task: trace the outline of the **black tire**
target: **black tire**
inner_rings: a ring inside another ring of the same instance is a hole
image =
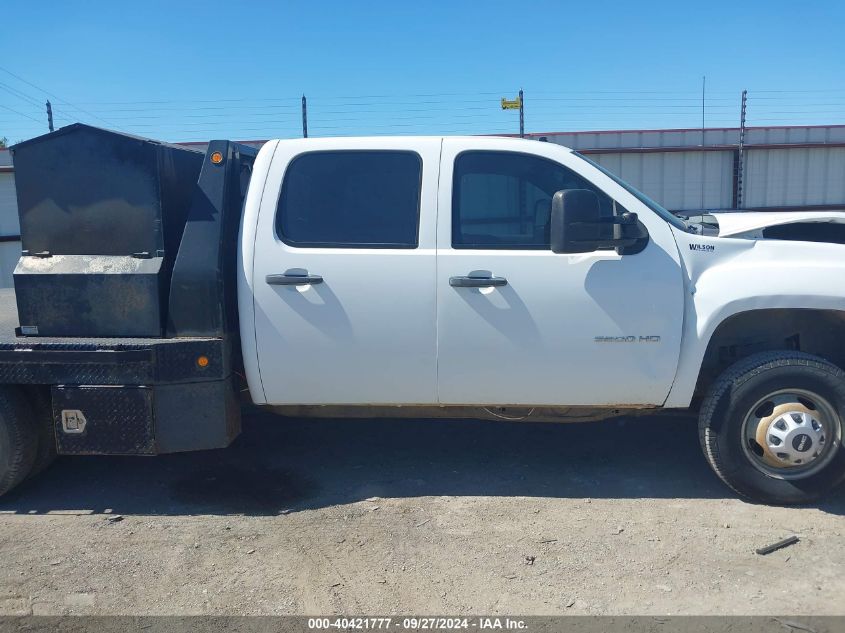
[[[845,450],[840,442],[829,449],[834,452],[822,468],[801,478],[785,479],[770,475],[760,470],[743,447],[745,419],[760,400],[780,390],[794,389],[816,394],[827,401],[839,417],[839,426],[845,418],[845,372],[822,358],[799,352],[783,351],[759,353],[742,360],[727,369],[711,386],[701,408],[699,418],[699,436],[706,458],[717,475],[735,492],[754,501],[783,505],[807,503],[831,491],[845,479]]]
[[[6,386],[0,386],[0,496],[12,489],[27,477],[35,460],[37,440],[35,432],[29,418],[30,408],[24,394],[17,388]]]
[[[46,389],[34,388],[27,393],[32,413],[32,422],[34,426],[37,442],[36,454],[33,465],[27,478],[33,478],[48,468],[55,460],[57,456],[56,442],[51,402],[49,393]]]

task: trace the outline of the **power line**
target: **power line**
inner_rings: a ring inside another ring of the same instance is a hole
[[[4,83],[0,82],[0,89],[5,91],[32,105],[38,106],[40,108],[42,104],[36,99]]]
[[[314,132],[351,134],[358,130],[371,134],[423,130],[438,133],[493,133],[510,125],[510,119],[496,108],[497,98],[510,90],[492,92],[438,92],[407,94],[309,96],[309,119]],[[232,137],[248,132],[259,132],[268,136],[299,135],[300,97],[239,97],[222,99],[165,99],[79,102],[91,107],[89,111],[65,102],[70,107],[110,124],[103,116],[133,130],[143,130],[169,138],[180,135],[195,137],[206,132]],[[530,115],[533,129],[580,126],[602,130],[606,125],[638,127],[696,126],[701,97],[693,95],[695,91],[616,90],[602,91],[532,92]],[[753,97],[752,119],[761,122],[845,117],[845,104],[836,90],[816,91],[762,91],[762,96]],[[734,94],[730,92],[708,92],[705,99],[710,125],[733,124],[737,97],[711,96]],[[31,105],[38,105],[30,94],[0,81],[0,88]],[[60,101],[57,97],[0,66],[2,71]],[[23,113],[4,106],[8,110],[36,122],[40,121]],[[777,115],[797,115],[789,118]]]
[[[83,109],[78,107],[50,92],[32,83],[20,76],[1,66],[0,65],[0,70],[6,73],[24,83],[47,95],[52,97],[59,102],[71,107],[92,117],[110,126],[114,125],[113,124]]]
[[[14,113],[34,121],[41,123],[39,120],[33,117],[13,109],[9,107],[2,104],[0,104],[0,108],[1,107]]]
[[[181,99],[134,101],[116,101],[78,102],[87,105],[109,105],[132,104],[159,104],[182,103],[211,103],[234,102],[275,101],[300,101],[302,97],[242,97],[238,98],[204,99]],[[508,90],[493,92],[443,93],[405,94],[379,95],[363,95],[327,96],[315,95],[309,98],[322,100],[353,99],[392,98],[450,96],[495,96]]]
[[[845,87],[840,89],[832,89],[810,90],[755,90],[749,89],[748,92],[758,94],[762,93],[767,94],[771,93],[792,94],[818,94],[835,92],[833,93],[845,92]]]
[[[701,100],[630,99],[579,99],[575,100],[559,99],[535,99],[543,104],[566,103],[568,107],[595,107],[596,102],[605,107],[650,107],[669,106],[697,108]],[[422,106],[444,106],[454,110],[456,106],[483,109],[490,109],[491,100],[438,100],[393,102],[395,101],[378,101],[346,103],[329,103],[313,98],[309,99],[316,105],[335,108],[355,107]],[[103,113],[142,112],[156,111],[173,112],[203,110],[217,111],[246,109],[250,110],[275,109],[287,109],[298,112],[298,104],[278,104],[223,106],[219,105],[193,107],[189,105],[170,107],[165,106],[173,105],[162,102],[164,106],[156,105],[151,107],[94,109],[94,112]],[[734,108],[729,104],[717,104],[710,106],[716,108]],[[144,102],[126,102],[121,105],[142,105]],[[588,102],[571,104],[570,101]],[[467,104],[478,104],[474,106],[467,106]],[[694,101],[691,105],[686,101]],[[631,101],[638,101],[634,105]]]

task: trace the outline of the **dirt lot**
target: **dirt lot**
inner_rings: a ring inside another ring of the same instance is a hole
[[[0,614],[330,614],[562,614],[843,614],[845,583],[845,493],[814,507],[784,509],[749,504],[735,498],[709,471],[698,448],[694,421],[651,417],[577,426],[464,421],[298,420],[248,414],[244,434],[230,450],[152,458],[66,458],[0,502]],[[763,558],[753,550],[792,534],[799,534],[801,542]]]

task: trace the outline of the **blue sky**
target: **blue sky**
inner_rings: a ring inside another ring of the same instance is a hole
[[[4,33],[0,48],[0,135],[14,142],[46,131],[42,101],[52,99],[58,126],[77,120],[170,141],[287,137],[300,135],[300,95],[308,95],[310,135],[517,132],[517,113],[500,111],[498,101],[525,88],[526,131],[700,126],[702,75],[707,77],[705,121],[712,126],[737,125],[741,89],[749,89],[749,125],[845,123],[845,2],[555,2],[538,0],[421,2],[255,1],[40,2],[7,0],[3,3]]]

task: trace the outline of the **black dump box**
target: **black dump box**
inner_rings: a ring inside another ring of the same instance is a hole
[[[240,430],[238,370],[240,366],[236,296],[237,235],[242,205],[256,149],[228,141],[211,141],[205,153],[79,124],[13,146],[23,252],[14,274],[15,291],[0,291],[0,384],[33,386],[50,395],[57,446],[63,454],[152,454],[227,446]]]

